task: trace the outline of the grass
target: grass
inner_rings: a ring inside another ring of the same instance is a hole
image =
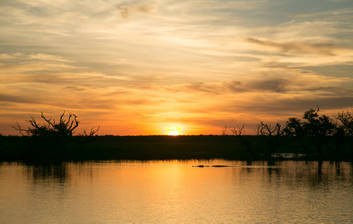
[[[278,137],[260,136],[91,136],[53,137],[0,136],[0,161],[78,161],[101,160],[151,160],[160,159],[164,160],[175,159],[217,159],[240,160],[271,160],[271,153],[297,153],[306,154],[305,160],[330,160],[353,161],[353,137],[342,137],[338,139],[334,137],[304,137],[282,136]]]

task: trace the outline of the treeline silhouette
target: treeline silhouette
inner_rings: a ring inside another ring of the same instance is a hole
[[[288,119],[282,129],[282,124],[278,123],[274,125],[265,124],[264,122],[260,122],[257,129],[257,135],[265,135],[270,136],[274,135],[287,136],[353,136],[353,114],[348,111],[339,113],[336,118],[332,119],[326,115],[319,115],[319,108],[314,109],[310,109],[304,113],[302,120],[298,118],[293,117]]]
[[[289,118],[284,124],[276,123],[272,124],[261,122],[256,126],[256,135],[244,135],[244,125],[232,128],[229,135],[225,129],[221,135],[179,136],[97,136],[98,128],[75,135],[79,122],[77,115],[63,112],[57,120],[49,118],[42,113],[40,122],[32,118],[28,122],[28,126],[24,127],[18,124],[14,128],[21,134],[17,136],[0,136],[0,161],[74,161],[97,160],[140,160],[163,159],[208,159],[253,160],[265,160],[272,161],[278,159],[310,160],[353,161],[353,114],[349,112],[342,112],[333,118],[320,113],[319,108],[307,110],[301,118]]]
[[[267,157],[269,157],[278,150],[280,143],[279,136],[290,137],[295,137],[295,141],[297,141],[302,148],[307,158],[312,157],[320,161],[324,159],[329,160],[339,160],[343,159],[343,156],[348,156],[347,159],[353,160],[352,155],[353,149],[352,145],[353,127],[353,113],[347,111],[338,113],[336,117],[332,118],[324,114],[319,114],[320,110],[318,106],[316,109],[310,109],[305,112],[302,119],[292,117],[287,120],[283,126],[279,123],[269,124],[262,122],[257,126],[256,132],[258,136],[267,136]],[[348,147],[348,152],[343,152],[343,150]],[[348,146],[345,146],[346,142],[349,142]],[[314,146],[314,150],[310,149]]]

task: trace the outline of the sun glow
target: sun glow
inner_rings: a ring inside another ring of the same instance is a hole
[[[170,126],[166,128],[166,134],[170,136],[175,136],[182,135],[182,128],[178,126]]]
[[[173,131],[168,131],[168,133],[167,134],[171,136],[176,136],[180,135],[179,131],[175,131],[177,130]]]

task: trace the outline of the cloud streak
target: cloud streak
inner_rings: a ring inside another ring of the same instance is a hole
[[[141,3],[133,4],[125,3],[121,3],[123,4],[118,4],[116,7],[119,11],[122,18],[126,19],[130,17],[135,14],[148,14],[156,11],[156,9],[157,9],[155,4]]]
[[[188,125],[192,134],[209,133],[218,133],[223,121],[242,120],[250,124],[257,120],[271,120],[281,119],[285,116],[298,114],[308,107],[319,105],[333,113],[342,109],[352,107],[353,76],[351,70],[353,63],[353,5],[351,1],[340,1],[322,0],[319,5],[314,1],[290,1],[260,0],[240,1],[212,0],[182,1],[166,0],[131,1],[119,0],[76,1],[64,0],[41,1],[3,0],[0,4],[0,90],[0,132],[9,132],[7,128],[1,128],[10,121],[23,120],[41,111],[53,113],[65,110],[79,111],[81,118],[91,124],[98,121],[104,133],[125,134],[159,134],[164,124],[183,123]]]
[[[250,43],[256,44],[263,47],[267,47],[271,49],[277,50],[282,53],[299,54],[325,55],[331,56],[335,55],[334,51],[336,50],[340,50],[341,49],[332,44],[328,43],[314,43],[314,44],[299,42],[283,42],[283,43],[266,40],[264,40],[253,38],[247,38],[247,41]]]

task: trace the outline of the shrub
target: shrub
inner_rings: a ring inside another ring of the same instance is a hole
[[[35,136],[47,137],[52,136],[59,136],[63,137],[72,136],[74,131],[78,127],[79,123],[76,114],[63,112],[60,116],[58,121],[53,120],[55,119],[48,118],[41,112],[41,117],[42,121],[41,123],[32,118],[28,120],[29,126],[23,129],[18,123],[14,128],[22,134],[25,133],[26,135]]]

